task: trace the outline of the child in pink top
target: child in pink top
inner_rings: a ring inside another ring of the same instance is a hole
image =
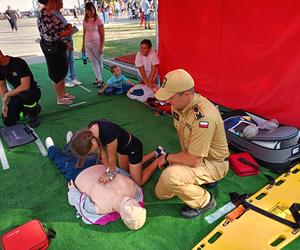
[[[87,55],[90,59],[92,63],[94,72],[96,76],[96,80],[95,84],[96,84],[100,87],[103,81],[102,78],[103,64],[104,38],[104,26],[102,20],[98,16],[94,4],[91,2],[87,2],[85,6],[85,15],[83,23],[83,40],[82,51],[87,53]]]

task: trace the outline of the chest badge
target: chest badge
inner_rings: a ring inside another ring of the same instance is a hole
[[[12,72],[12,74],[14,77],[18,76],[17,72]]]

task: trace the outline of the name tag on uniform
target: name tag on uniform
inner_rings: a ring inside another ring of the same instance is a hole
[[[12,72],[12,75],[15,76],[13,77],[18,76],[17,72]]]
[[[200,121],[199,123],[199,127],[202,128],[208,128],[209,124],[209,122],[207,121]]]

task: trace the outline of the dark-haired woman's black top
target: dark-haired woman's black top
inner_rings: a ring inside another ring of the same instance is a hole
[[[91,122],[88,126],[89,128],[95,124],[98,124],[99,130],[99,139],[101,143],[105,146],[108,144],[112,143],[116,138],[117,140],[117,150],[120,154],[126,152],[124,151],[126,147],[129,144],[130,140],[130,134],[124,129],[117,124],[114,123],[110,121],[104,120],[96,120]]]

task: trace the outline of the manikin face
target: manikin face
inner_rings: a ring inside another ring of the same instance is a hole
[[[143,56],[147,56],[149,54],[150,50],[151,49],[147,46],[149,45],[143,44],[141,44],[140,47],[140,51]]]

